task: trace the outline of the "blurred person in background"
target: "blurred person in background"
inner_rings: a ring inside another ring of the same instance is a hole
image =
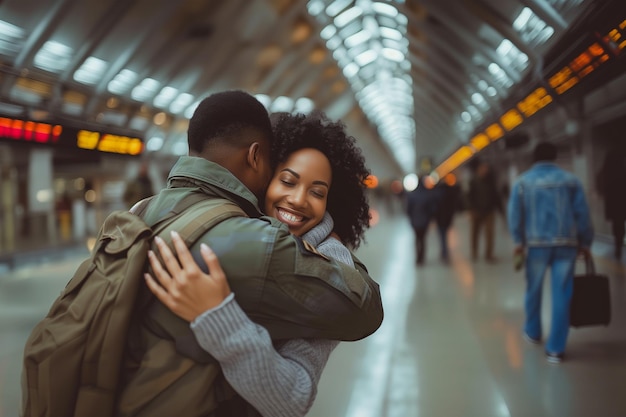
[[[614,255],[615,259],[621,259],[625,233],[626,211],[626,194],[622,191],[626,184],[626,145],[622,142],[617,142],[607,150],[603,164],[597,176],[597,188],[599,193],[603,196],[604,202],[604,209],[605,219],[611,223],[612,234],[614,239]]]
[[[478,259],[480,234],[484,230],[485,240],[485,260],[489,262],[495,262],[494,251],[495,227],[496,216],[497,212],[503,213],[503,206],[501,196],[497,186],[495,174],[490,165],[482,161],[478,161],[473,175],[470,181],[467,196],[467,205],[470,215],[470,233],[471,257],[474,262]]]
[[[460,187],[456,181],[456,177],[452,174],[447,174],[444,178],[435,188],[437,195],[437,208],[434,215],[440,239],[440,257],[443,262],[449,262],[449,256],[448,233],[453,221],[454,216],[461,208],[462,195]]]
[[[125,203],[129,208],[139,201],[151,196],[154,195],[154,190],[152,182],[149,176],[147,164],[143,163],[140,168],[136,178],[131,179],[126,182],[125,190],[123,195],[123,199]]]
[[[426,175],[422,175],[416,188],[407,194],[407,213],[415,235],[416,263],[418,266],[424,264],[426,252],[426,245],[425,238],[430,224],[433,219],[438,206],[438,195],[434,188],[434,182],[432,178]]]
[[[515,245],[514,256],[526,252],[525,269],[526,281],[524,339],[538,345],[542,340],[541,306],[543,282],[546,271],[550,269],[552,308],[550,332],[545,348],[547,360],[552,363],[559,363],[563,360],[569,329],[569,311],[573,288],[573,278],[576,258],[578,253],[590,256],[589,250],[593,237],[593,231],[587,203],[582,185],[578,178],[556,165],[557,149],[555,145],[550,143],[539,143],[535,148],[533,154],[534,163],[530,169],[520,175],[513,185],[507,207],[508,226]]]

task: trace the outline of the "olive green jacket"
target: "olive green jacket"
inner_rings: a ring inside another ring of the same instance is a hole
[[[151,201],[143,217],[148,224],[153,224],[189,193],[204,193],[208,199],[233,202],[243,209],[248,217],[231,217],[214,226],[191,247],[192,254],[202,268],[206,268],[199,251],[201,242],[208,244],[217,255],[239,304],[252,320],[266,328],[274,340],[293,338],[317,338],[349,341],[361,339],[373,333],[382,323],[383,315],[379,286],[368,274],[364,265],[354,257],[356,268],[331,260],[316,252],[312,246],[289,233],[288,228],[276,219],[262,215],[256,197],[228,170],[203,158],[182,156],[172,169],[168,178],[168,186]],[[214,411],[220,394],[209,389],[220,376],[213,358],[199,347],[187,322],[177,317],[157,301],[144,288],[144,295],[131,328],[127,362],[123,371],[125,383],[120,396],[119,415],[166,415],[170,412],[188,416],[205,416]]]

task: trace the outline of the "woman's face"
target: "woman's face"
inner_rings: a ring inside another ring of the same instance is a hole
[[[285,162],[278,166],[267,190],[265,201],[265,211],[267,215],[274,217],[287,225],[292,234],[300,236],[308,231],[321,221],[326,211],[327,199],[332,179],[332,170],[328,158],[320,151],[310,148],[304,148],[292,153]]]

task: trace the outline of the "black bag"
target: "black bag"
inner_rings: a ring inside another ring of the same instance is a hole
[[[611,319],[611,306],[609,281],[608,277],[604,275],[600,275],[595,272],[595,267],[591,256],[587,256],[585,260],[586,266],[586,273],[582,275],[575,275],[573,283],[573,293],[570,306],[570,325],[573,327],[608,325]]]

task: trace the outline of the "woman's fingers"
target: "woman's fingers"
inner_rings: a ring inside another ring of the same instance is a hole
[[[170,302],[171,298],[168,292],[164,288],[159,285],[149,273],[145,273],[144,276],[146,283],[148,287],[155,296],[166,306],[170,307]]]
[[[154,252],[150,251],[148,253],[148,258],[153,271],[157,279],[161,285],[167,289],[170,287],[172,279],[170,275],[163,267],[161,263]]]
[[[172,241],[174,245],[178,259],[183,270],[196,274],[200,272],[200,270],[195,261],[184,241],[181,237],[175,230],[171,232]]]
[[[210,247],[206,244],[202,243],[200,248],[202,256],[208,267],[210,276],[215,279],[219,279],[221,280],[225,279],[225,274],[217,257]]]
[[[175,277],[181,269],[180,265],[178,261],[168,246],[163,239],[158,236],[154,239],[156,243],[165,267],[171,276]]]

